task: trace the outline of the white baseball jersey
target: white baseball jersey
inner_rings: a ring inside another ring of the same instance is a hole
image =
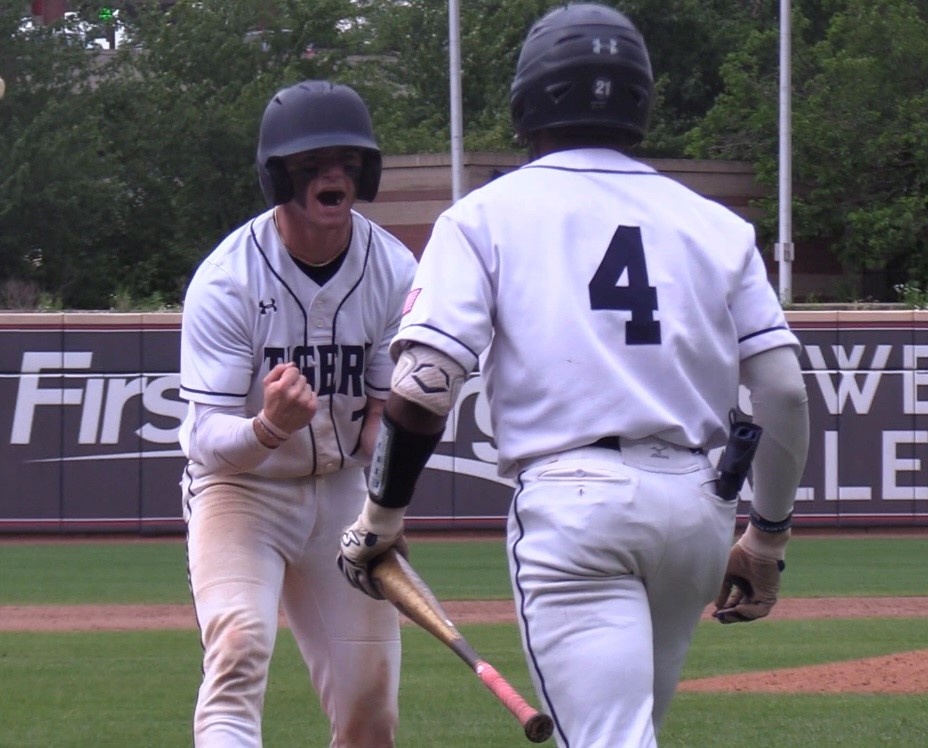
[[[467,195],[439,217],[420,262],[394,349],[403,340],[419,341],[445,352],[470,371],[487,348],[484,374],[501,475],[513,475],[519,460],[580,447],[608,434],[634,439],[655,436],[679,446],[713,448],[726,442],[729,410],[736,405],[740,360],[769,348],[800,345],[788,327],[758,251],[752,226],[724,207],[706,199],[646,165],[609,149],[580,149],[549,154]]]
[[[392,235],[354,211],[351,243],[341,267],[321,288],[298,268],[278,238],[271,209],[231,233],[201,264],[191,281],[185,300],[181,340],[181,395],[192,404],[180,433],[180,443],[189,458],[196,459],[197,449],[192,403],[242,408],[252,416],[263,407],[263,378],[277,363],[295,361],[319,397],[319,408],[308,427],[295,433],[252,472],[258,475],[279,478],[331,473],[347,466],[358,446],[367,395],[386,400],[393,367],[387,348],[397,329],[403,301],[411,285],[416,263],[410,251]]]

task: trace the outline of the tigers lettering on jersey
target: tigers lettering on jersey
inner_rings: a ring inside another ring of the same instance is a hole
[[[292,361],[298,366],[313,390],[320,396],[324,396],[336,394],[360,397],[364,395],[365,347],[360,345],[323,344],[314,346],[274,347],[265,347],[263,356],[269,370],[281,363]]]

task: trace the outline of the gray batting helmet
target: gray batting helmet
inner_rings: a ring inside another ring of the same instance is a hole
[[[357,195],[360,200],[372,201],[377,194],[382,168],[382,157],[374,136],[370,114],[361,97],[349,86],[318,80],[308,80],[283,89],[276,93],[265,109],[260,126],[257,153],[257,164],[262,192],[270,206],[286,203],[293,197],[293,185],[282,163],[282,157],[315,149],[341,146],[359,148],[363,153],[362,168],[357,187]]]
[[[512,121],[517,134],[522,137],[540,129],[579,125],[588,125],[623,130],[640,142],[646,132],[653,92],[653,78],[648,52],[641,34],[626,16],[610,7],[593,3],[565,5],[550,11],[532,26],[522,47],[511,89],[510,102]]]

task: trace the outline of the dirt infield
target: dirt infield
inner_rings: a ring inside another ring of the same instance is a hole
[[[903,694],[928,693],[928,649],[879,657],[821,665],[698,679],[682,682],[679,691],[719,691],[789,693],[888,693]],[[0,606],[0,631],[92,631],[194,629],[196,625],[191,605],[118,605],[110,606],[78,605],[74,606]],[[895,598],[787,598],[780,601],[771,615],[772,620],[843,618],[928,617],[928,597]],[[512,601],[497,601],[445,601],[443,605],[450,618],[458,624],[515,621]],[[281,626],[287,626],[282,615]],[[703,616],[709,618],[709,608]]]
[[[196,626],[191,605],[126,605],[18,606],[0,606],[0,631],[93,631],[191,629]],[[769,620],[800,620],[804,619],[928,617],[928,597],[879,598],[788,598],[780,600]],[[442,601],[443,606],[451,619],[457,624],[515,622],[515,614],[512,601],[507,600],[485,601]],[[710,619],[710,609],[706,609],[703,618]],[[281,625],[286,627],[286,621],[282,614]]]

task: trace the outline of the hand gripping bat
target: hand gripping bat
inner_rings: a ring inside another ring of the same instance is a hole
[[[457,654],[477,675],[484,684],[520,722],[529,741],[539,743],[546,741],[553,733],[554,725],[551,717],[536,710],[487,662],[482,659],[451,621],[430,589],[401,554],[393,547],[372,561],[369,572],[385,598],[408,618],[431,634]]]

